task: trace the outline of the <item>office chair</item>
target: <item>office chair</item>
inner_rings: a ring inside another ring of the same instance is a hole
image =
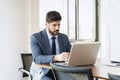
[[[23,77],[28,77],[28,80],[32,80],[32,75],[30,73],[30,68],[32,61],[32,54],[30,53],[22,53],[21,56],[22,61],[23,65],[23,68],[19,68],[19,71],[23,72]]]
[[[109,79],[110,80],[120,80],[120,76],[108,73]]]
[[[55,80],[94,80],[93,77],[93,76],[92,72],[90,68],[80,67],[66,66],[58,65],[54,63],[50,63],[50,65],[52,68],[52,70],[55,76]]]

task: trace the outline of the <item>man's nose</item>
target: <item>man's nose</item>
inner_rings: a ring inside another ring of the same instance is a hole
[[[59,30],[59,26],[56,26],[56,30]]]

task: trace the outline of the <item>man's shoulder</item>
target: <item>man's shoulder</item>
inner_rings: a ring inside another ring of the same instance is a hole
[[[63,33],[59,33],[58,36],[61,37],[67,37],[67,35]]]
[[[45,30],[42,31],[34,33],[31,35],[31,39],[38,39],[36,40],[42,41],[44,38],[45,40],[46,34]]]
[[[36,39],[39,35],[40,37],[41,32],[37,32],[35,33],[34,33],[30,36],[32,37],[36,37]]]
[[[45,32],[45,30],[43,30],[32,34],[32,36],[39,36],[39,37],[43,35]]]

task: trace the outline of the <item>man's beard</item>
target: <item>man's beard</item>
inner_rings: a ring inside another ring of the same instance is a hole
[[[59,30],[54,31],[50,31],[49,29],[50,34],[54,36],[58,34],[59,32]]]

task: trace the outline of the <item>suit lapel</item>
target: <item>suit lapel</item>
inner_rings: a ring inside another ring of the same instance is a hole
[[[51,54],[53,52],[51,50],[49,41],[48,36],[46,32],[46,30],[44,30],[43,32],[43,36],[44,40],[43,38],[44,41],[43,41],[45,45],[47,54]],[[63,40],[60,34],[58,34],[58,41],[60,53],[63,52],[64,48],[64,45]]]

